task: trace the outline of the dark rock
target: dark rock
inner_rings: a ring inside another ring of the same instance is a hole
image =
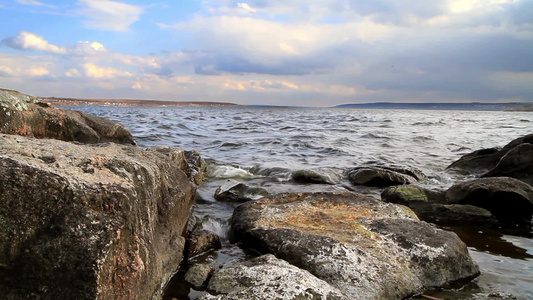
[[[0,293],[4,299],[160,299],[163,285],[176,269],[182,259],[185,243],[184,231],[191,211],[196,187],[181,168],[186,163],[183,151],[176,148],[150,148],[145,150],[132,146],[112,144],[83,145],[55,140],[43,140],[19,136],[0,134],[0,278]],[[40,158],[54,152],[55,162],[51,165]]]
[[[245,203],[235,209],[232,220],[232,226],[235,237],[239,238],[243,245],[264,253],[271,253],[298,267],[307,270],[317,277],[326,281],[351,299],[401,299],[420,292],[425,288],[442,286],[460,279],[469,278],[478,274],[478,268],[469,255],[465,244],[453,233],[441,230],[427,223],[419,221],[411,210],[404,206],[389,204],[358,193],[348,192],[337,193],[295,193],[270,196],[256,201]]]
[[[207,164],[201,157],[198,151],[194,150],[185,151],[185,155],[187,162],[188,167],[186,170],[187,175],[191,178],[193,178],[193,180],[196,185],[200,185],[203,181],[207,170]]]
[[[423,189],[416,186],[410,185],[400,186],[390,187],[384,190],[381,195],[382,199],[387,202],[392,203],[401,204],[409,206],[409,202],[428,202],[428,198],[425,193]]]
[[[189,238],[188,243],[188,248],[187,255],[188,259],[191,259],[200,254],[213,249],[221,249],[221,244],[220,237],[214,233],[206,230],[198,230],[192,232]]]
[[[269,194],[269,192],[265,189],[257,187],[250,187],[243,183],[233,180],[227,180],[226,183],[216,189],[214,196],[214,198],[220,201],[231,202],[247,202],[247,201],[259,199]]]
[[[188,269],[185,275],[185,281],[192,285],[196,290],[202,290],[206,285],[209,278],[212,274],[214,270],[212,266],[208,264],[194,264]]]
[[[523,143],[511,149],[503,156],[495,167],[480,177],[510,177],[518,179],[527,183],[533,186],[533,144]]]
[[[21,135],[42,138],[48,138],[57,139],[65,141],[75,141],[85,143],[90,143],[113,142],[123,144],[135,144],[132,136],[128,130],[121,124],[107,119],[94,116],[83,112],[56,108],[48,105],[44,105],[35,98],[15,91],[0,89],[0,133]]]
[[[416,168],[412,167],[399,166],[393,165],[388,166],[384,165],[379,165],[379,167],[388,170],[410,176],[414,178],[419,181],[424,180],[427,178],[425,174],[420,170]]]
[[[513,140],[501,149],[495,148],[483,149],[472,152],[463,156],[446,168],[467,173],[481,174],[490,170],[496,166],[504,155],[517,146],[524,143],[533,144],[533,133]]]
[[[458,183],[449,188],[446,193],[447,202],[451,204],[468,204],[484,208],[490,211],[498,220],[507,222],[512,221],[520,222],[524,221],[529,222],[533,214],[533,187],[517,179],[506,177],[492,177],[488,178],[482,178]]]
[[[357,167],[349,170],[347,174],[349,179],[352,184],[357,185],[369,186],[378,187],[386,187],[390,186],[399,185],[410,184],[416,182],[416,180],[414,177],[391,170],[380,167],[370,166],[372,167]]]
[[[329,168],[316,168],[314,169],[297,170],[290,175],[293,181],[304,183],[331,184],[338,184],[341,178],[341,174],[337,171],[333,169]]]
[[[209,282],[208,289],[218,296],[208,295],[202,296],[199,300],[207,300],[216,299],[220,300],[239,299],[283,299],[292,300],[315,299],[344,300],[350,299],[323,280],[317,278],[308,272],[291,265],[285,261],[277,258],[272,255],[264,255],[246,262],[221,269],[215,273]]]

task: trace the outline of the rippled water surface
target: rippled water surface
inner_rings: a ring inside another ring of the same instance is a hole
[[[513,139],[533,132],[533,113],[514,112],[378,110],[237,107],[212,108],[208,107],[147,108],[141,107],[83,107],[85,111],[122,122],[132,133],[140,146],[167,145],[198,150],[209,163],[209,177],[199,191],[195,214],[204,227],[217,232],[225,240],[225,248],[216,256],[208,258],[216,265],[245,257],[242,251],[227,241],[228,220],[235,206],[218,202],[213,198],[214,190],[228,178],[244,181],[249,185],[264,187],[272,193],[290,191],[339,190],[350,183],[345,183],[335,186],[297,184],[289,179],[292,171],[320,167],[339,171],[363,164],[376,163],[412,166],[421,169],[429,178],[423,185],[435,188],[446,188],[455,181],[464,179],[459,175],[446,172],[445,168],[462,155],[478,149],[504,145]],[[533,299],[533,233],[529,230],[490,231],[473,228],[452,228],[466,242],[483,275],[460,291],[437,291],[432,294],[447,299],[465,299],[478,292],[501,291],[511,293],[521,299]],[[166,298],[193,299],[200,294],[192,290],[188,297],[182,288],[168,292]],[[369,189],[361,191],[378,196],[382,190]]]

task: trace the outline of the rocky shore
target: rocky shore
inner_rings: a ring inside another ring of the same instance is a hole
[[[436,225],[530,226],[533,213],[532,134],[512,141],[501,149],[483,149],[464,156],[449,166],[448,171],[469,175],[470,179],[439,190],[429,190],[421,184],[428,178],[421,171],[407,166],[381,165],[360,165],[346,170],[322,168],[296,171],[290,179],[305,184],[319,184],[337,187],[339,191],[269,194],[267,190],[251,187],[240,181],[229,181],[214,192],[216,200],[242,203],[235,208],[231,221],[232,241],[256,257],[215,269],[208,263],[200,263],[194,258],[223,247],[218,236],[195,225],[190,217],[197,187],[202,183],[206,166],[199,153],[171,147],[137,148],[130,133],[119,123],[75,111],[58,109],[40,102],[36,98],[7,90],[0,91],[0,283],[0,293],[6,299],[160,299],[165,285],[180,264],[188,269],[184,278],[193,289],[208,291],[199,299],[406,299],[433,288],[460,286],[479,275],[479,268],[470,256],[466,246],[455,233],[441,229]],[[362,186],[382,191],[380,198],[359,193]],[[483,296],[478,299],[514,299],[504,293]]]

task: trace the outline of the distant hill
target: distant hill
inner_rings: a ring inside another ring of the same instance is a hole
[[[238,104],[221,102],[206,102],[184,101],[173,101],[151,100],[120,99],[94,99],[72,98],[41,97],[39,97],[39,100],[56,106],[160,106],[158,107],[165,106],[238,106]]]
[[[506,111],[522,111],[533,112],[533,103],[529,104],[527,104],[510,107],[503,109]]]
[[[382,102],[378,102],[376,103],[348,104],[338,105],[334,107],[341,108],[348,108],[371,109],[402,109],[425,110],[461,110],[484,111],[495,111],[510,110],[516,107],[522,106],[525,104],[512,102],[506,103],[483,103],[479,102],[463,103],[404,103]]]

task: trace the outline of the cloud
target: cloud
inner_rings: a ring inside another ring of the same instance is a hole
[[[138,20],[143,11],[143,9],[139,6],[113,1],[107,0],[81,0],[76,3],[81,7],[79,11],[80,14],[88,18],[83,23],[87,28],[94,29],[114,31],[128,31],[130,25]]]
[[[87,77],[95,79],[110,79],[118,77],[131,77],[133,74],[129,72],[110,67],[102,67],[98,66],[93,63],[86,63],[82,65],[82,66]]]
[[[104,46],[104,45],[98,42],[81,41],[76,44],[76,45],[69,47],[67,47],[67,52],[69,55],[76,56],[92,56],[107,53],[107,49]]]
[[[51,8],[56,7],[55,6],[44,3],[40,1],[34,0],[17,0],[15,1],[21,4],[26,5],[40,6],[49,7]]]
[[[10,37],[2,40],[2,44],[15,49],[22,50],[40,51],[45,52],[57,54],[66,54],[66,47],[59,47],[55,45],[51,44],[42,37],[35,34],[24,31],[21,31],[18,35],[14,37]]]

